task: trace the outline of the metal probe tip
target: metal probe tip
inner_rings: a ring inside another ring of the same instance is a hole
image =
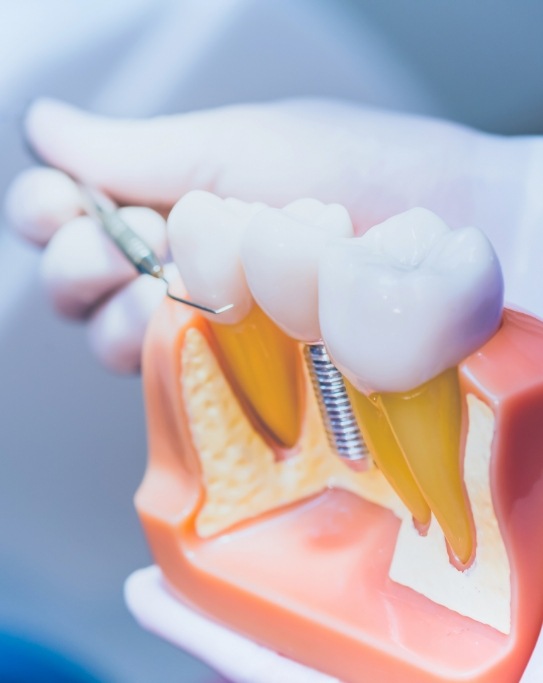
[[[173,300],[183,304],[214,315],[219,315],[234,307],[232,303],[216,309],[175,295],[169,291],[170,284],[164,273],[164,268],[157,255],[146,243],[126,222],[120,215],[114,202],[99,191],[79,183],[85,199],[87,213],[95,218],[101,225],[104,230],[138,272],[160,279],[167,285],[167,296]]]
[[[170,283],[163,274],[155,276],[160,278],[167,286],[168,288],[166,293],[169,298],[180,303],[211,314],[219,315],[233,308],[235,304],[228,304],[217,309],[201,304],[192,301],[178,296],[170,292],[169,289]]]

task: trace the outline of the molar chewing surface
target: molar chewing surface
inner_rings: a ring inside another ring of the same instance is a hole
[[[394,217],[371,229],[363,236],[348,240],[338,240],[329,246],[319,272],[319,288],[320,322],[324,340],[337,366],[357,389],[367,394],[375,392],[402,392],[411,390],[457,364],[478,348],[495,333],[500,323],[503,304],[503,278],[496,255],[485,235],[474,227],[452,231],[435,215],[424,209],[416,208]]]

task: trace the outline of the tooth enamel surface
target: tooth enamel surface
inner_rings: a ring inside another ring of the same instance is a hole
[[[347,211],[338,204],[325,205],[314,199],[302,199],[288,205],[282,210],[266,208],[252,218],[245,233],[242,245],[242,259],[249,287],[255,299],[270,318],[290,336],[300,341],[315,342],[321,337],[318,319],[318,263],[330,239],[353,236],[353,228]]]
[[[459,362],[482,345],[499,327],[503,302],[503,279],[497,258],[485,235],[473,227],[452,231],[435,215],[423,209],[412,209],[373,228],[361,237],[348,240],[338,240],[328,246],[319,268],[319,294],[320,322],[323,338],[336,365],[357,389],[365,393],[406,391],[420,385]]]
[[[248,222],[252,216],[263,210],[264,205],[258,204],[249,205],[235,199],[223,200],[209,193],[197,191],[188,194],[175,206],[168,220],[169,235],[174,258],[190,297],[196,302],[217,308],[233,302],[235,308],[220,315],[204,314],[208,319],[222,360],[228,371],[229,378],[258,424],[279,446],[289,448],[294,446],[299,438],[304,400],[301,379],[301,360],[298,344],[284,334],[255,304],[246,282],[240,256],[240,243]]]
[[[264,207],[260,204],[246,204],[235,199],[223,200],[208,192],[194,191],[187,194],[175,205],[168,219],[168,234],[174,259],[190,297],[195,301],[214,308],[219,308],[228,304],[234,304],[234,308],[221,314],[220,323],[235,323],[243,319],[250,311],[253,301],[246,282],[239,254],[242,236],[250,218]],[[203,314],[211,320],[217,318],[211,314]]]

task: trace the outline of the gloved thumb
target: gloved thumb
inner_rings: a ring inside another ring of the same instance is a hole
[[[72,106],[50,99],[39,99],[30,106],[24,125],[28,143],[41,160],[88,184],[100,188],[122,203],[142,204],[169,207],[187,190],[187,177],[209,157],[205,152],[213,142],[214,111],[142,120],[112,119],[84,112]],[[206,184],[206,178],[202,176],[200,184]]]

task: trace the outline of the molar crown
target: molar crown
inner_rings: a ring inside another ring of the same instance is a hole
[[[503,304],[503,278],[498,260],[490,243],[480,230],[470,227],[452,231],[436,216],[426,209],[416,208],[394,217],[371,229],[361,237],[331,242],[319,265],[320,323],[324,339],[335,364],[357,389],[368,394],[374,392],[403,392],[418,386],[455,365],[478,348],[495,333],[500,323]]]

